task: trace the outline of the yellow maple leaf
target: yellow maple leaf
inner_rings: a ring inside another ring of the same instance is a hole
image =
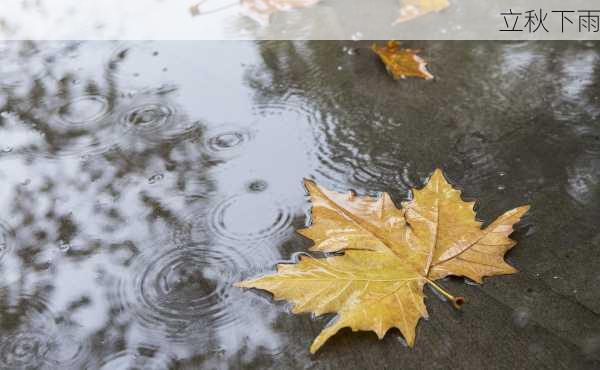
[[[440,11],[446,8],[450,5],[448,0],[400,0],[400,7],[399,16],[394,23],[395,24],[405,22],[432,12]]]
[[[399,48],[399,43],[395,41],[388,41],[385,46],[380,47],[375,44],[372,45],[372,50],[380,57],[389,73],[396,79],[403,79],[407,77],[417,77],[425,79],[432,79],[434,76],[426,69],[427,63],[416,54],[421,51],[417,49],[403,48]]]
[[[458,308],[463,302],[463,297],[454,297],[433,281],[449,275],[464,276],[478,282],[485,276],[515,273],[515,269],[504,261],[504,253],[516,244],[509,237],[515,224],[530,207],[524,206],[508,211],[484,229],[475,218],[474,203],[461,200],[460,192],[452,187],[438,168],[422,189],[413,189],[413,197],[398,210],[387,192],[378,197],[357,196],[352,192],[345,194],[328,190],[309,180],[304,180],[312,203],[312,225],[297,232],[315,241],[310,250],[324,252],[343,252],[343,254],[319,258],[301,256],[297,264],[277,264],[277,273],[237,283],[237,287],[262,289],[272,292],[276,300],[287,300],[293,303],[292,313],[337,314],[336,320],[319,334],[310,347],[313,354],[332,336],[345,326],[353,330],[374,331],[381,340],[389,328],[398,327],[410,347],[414,345],[417,324],[421,317],[428,317],[424,302],[423,285],[429,284],[445,296]]]

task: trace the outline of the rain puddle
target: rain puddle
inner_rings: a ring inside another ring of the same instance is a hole
[[[531,366],[567,365],[596,359],[600,341],[597,250],[600,246],[600,47],[594,43],[409,42],[411,47],[421,48],[436,80],[393,81],[370,49],[370,42],[3,42],[0,48],[0,369],[140,369],[257,368],[366,368],[364,355],[374,369],[410,361],[450,365],[475,353],[501,354],[489,345],[497,335],[520,339],[502,344],[507,351],[524,352]],[[274,303],[267,294],[236,289],[232,283],[270,270],[311,244],[293,231],[309,222],[302,178],[312,178],[329,188],[366,194],[388,191],[397,202],[408,197],[409,188],[420,186],[436,167],[442,167],[467,199],[479,199],[479,217],[487,223],[504,210],[531,203],[532,213],[514,234],[520,244],[507,257],[523,273],[491,282],[489,291],[454,280],[443,282],[475,302],[460,318],[428,291],[432,320],[420,324],[415,350],[398,345],[399,332],[391,332],[380,345],[373,334],[337,335],[315,356],[309,356],[308,345],[327,320],[291,315],[285,303]],[[478,326],[481,338],[472,342],[469,327]]]

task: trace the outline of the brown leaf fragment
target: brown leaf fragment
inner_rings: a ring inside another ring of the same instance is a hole
[[[426,68],[427,64],[422,58],[417,55],[421,50],[417,49],[404,48],[400,48],[398,42],[389,40],[385,46],[380,47],[375,44],[372,45],[372,49],[381,59],[385,65],[387,70],[396,80],[400,79],[404,79],[408,77],[419,77],[427,80],[435,78]]]

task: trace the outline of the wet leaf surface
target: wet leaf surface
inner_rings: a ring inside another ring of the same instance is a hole
[[[399,43],[395,41],[390,41],[384,46],[380,47],[375,44],[372,45],[372,50],[380,57],[389,73],[396,79],[404,79],[407,77],[419,77],[427,80],[435,77],[426,69],[427,63],[421,58],[417,54],[421,51],[417,49],[401,48]]]
[[[459,308],[465,300],[461,297],[454,297],[434,282],[449,275],[465,277],[482,284],[483,277],[515,273],[515,269],[504,261],[504,254],[516,244],[509,236],[513,231],[513,227],[530,207],[524,206],[506,212],[485,228],[475,218],[474,203],[461,200],[460,193],[447,182],[440,170],[436,170],[424,188],[413,190],[413,200],[404,203],[401,209],[396,208],[388,193],[384,193],[378,197],[360,197],[351,192],[346,194],[330,191],[309,180],[304,181],[312,203],[312,225],[298,232],[316,243],[310,250],[321,252],[344,252],[341,256],[337,255],[321,258],[301,256],[297,264],[278,264],[277,273],[242,282],[236,285],[243,288],[258,288],[272,292],[276,300],[287,300],[294,303],[292,313],[338,314],[336,320],[322,331],[309,348],[313,354],[332,336],[346,326],[353,330],[372,331],[381,339],[390,328],[395,327],[399,329],[410,347],[414,345],[418,320],[428,315],[424,302],[423,286],[428,283]]]

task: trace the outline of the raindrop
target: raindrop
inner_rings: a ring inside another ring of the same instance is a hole
[[[343,52],[349,55],[355,55],[356,52],[354,48],[344,46],[342,50],[343,50]]]
[[[197,128],[193,125],[191,125],[188,119],[177,112],[175,106],[171,105],[164,101],[159,92],[156,96],[150,97],[143,95],[135,99],[144,101],[132,103],[132,107],[125,111],[121,116],[120,120],[127,130],[134,134],[129,137],[133,139],[142,138],[147,141],[156,142],[161,142],[167,140],[177,140]]]
[[[209,213],[209,228],[217,235],[227,240],[242,241],[254,241],[266,239],[276,238],[286,233],[292,221],[292,217],[291,210],[273,199],[271,196],[261,196],[253,194],[235,196],[226,199],[215,206]]]
[[[362,39],[363,38],[363,34],[360,32],[355,32],[351,37],[352,40],[354,41],[358,41]]]
[[[148,180],[149,185],[150,184],[154,184],[164,179],[164,175],[161,173],[151,176]]]
[[[58,245],[58,249],[63,252],[67,252],[71,247],[70,243],[67,242],[63,240],[59,240]]]
[[[267,189],[268,185],[266,181],[262,180],[254,180],[247,185],[248,190],[252,192],[261,192]]]
[[[212,147],[219,149],[217,150],[223,150],[231,148],[240,145],[243,141],[243,136],[239,133],[232,132],[234,133],[225,133],[215,137],[211,141]]]
[[[222,127],[214,130],[214,133],[209,132],[204,143],[205,148],[214,154],[221,155],[235,154],[243,145],[251,139],[250,132],[245,130],[231,127]]]
[[[501,191],[505,190],[506,186],[505,188],[505,185],[498,185],[497,188],[500,192]]]
[[[119,304],[137,315],[141,325],[148,330],[160,332],[175,340],[208,339],[212,329],[228,327],[240,319],[239,310],[235,309],[235,300],[240,298],[240,292],[233,287],[234,283],[241,280],[240,272],[248,268],[247,260],[232,249],[222,246],[208,248],[203,245],[198,244],[179,247],[157,256],[155,252],[139,256],[131,267],[133,273],[119,282]]]
[[[157,104],[147,104],[133,109],[126,114],[124,119],[127,124],[137,128],[141,128],[159,126],[165,123],[173,113],[170,107]]]
[[[44,301],[30,296],[20,296],[18,304],[7,306],[1,306],[0,308],[3,313],[0,323],[4,329],[0,346],[0,368],[5,369],[34,369],[47,368],[48,364],[52,368],[81,368],[76,364],[85,357],[85,351],[90,348],[83,342],[70,340],[56,324],[58,320],[52,313]],[[56,357],[57,353],[66,353],[69,355]]]

